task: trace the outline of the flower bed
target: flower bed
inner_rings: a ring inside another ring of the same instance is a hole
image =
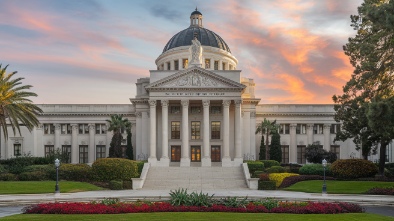
[[[249,202],[247,205],[239,207],[234,207],[217,204],[213,204],[211,207],[199,206],[187,206],[183,205],[177,206],[172,205],[168,202],[148,202],[140,203],[142,202],[130,203],[116,202],[112,204],[98,203],[86,203],[75,202],[71,203],[47,203],[34,205],[24,208],[24,213],[27,214],[108,214],[131,213],[167,212],[230,212],[253,213],[284,213],[307,214],[325,214],[348,213],[359,213],[364,211],[359,205],[346,203],[331,203],[309,202],[299,203],[279,202],[274,206],[272,208],[268,209],[262,204],[258,202]]]
[[[366,194],[381,195],[394,195],[394,187],[389,188],[375,187],[371,189],[366,192]]]

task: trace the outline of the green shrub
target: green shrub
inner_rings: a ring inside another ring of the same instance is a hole
[[[248,165],[249,173],[253,175],[255,171],[263,171],[264,169],[264,164],[262,162],[258,161],[246,161],[247,165]]]
[[[259,161],[263,163],[265,168],[269,168],[273,166],[280,166],[280,163],[278,161],[272,160],[261,160]]]
[[[139,176],[137,177],[140,177],[145,163],[147,162],[145,161],[139,161],[137,162],[138,172]]]
[[[130,180],[124,180],[123,183],[123,189],[132,189],[132,181]]]
[[[139,177],[137,163],[136,161],[126,159],[118,158],[104,158],[97,160],[93,163],[92,168],[92,178],[98,181],[122,180],[131,180],[131,178],[135,178]]]
[[[13,181],[17,180],[17,176],[15,174],[9,173],[2,173],[4,174],[0,174],[0,181]]]
[[[265,172],[263,171],[256,171],[252,174],[252,178],[258,178],[261,176],[259,175]]]
[[[276,188],[276,182],[274,181],[265,181],[259,180],[258,183],[258,190],[275,190]]]
[[[59,168],[59,179],[61,180],[76,181],[89,181],[90,179],[91,172],[91,168],[89,165],[85,164],[61,164]],[[51,174],[51,179],[56,179],[56,170],[54,170]]]
[[[109,188],[112,190],[122,190],[123,188],[123,181],[121,180],[111,180],[109,183]]]
[[[299,169],[299,174],[304,175],[319,175],[323,176],[324,174],[324,167],[321,165],[323,164],[306,164]],[[326,177],[327,176],[331,176],[332,174],[330,169],[330,165],[327,165],[325,172]]]
[[[56,170],[55,166],[51,164],[46,164],[48,165],[31,165],[24,168],[23,170],[24,174],[26,172],[41,172],[45,174],[45,178],[41,179],[44,180],[54,180],[56,179],[55,174],[56,176]]]
[[[35,171],[31,172],[23,172],[18,175],[18,179],[21,181],[39,181],[48,180],[48,177],[46,173],[41,171]]]
[[[334,162],[331,166],[331,170],[333,175],[338,178],[345,179],[354,179],[358,178],[371,177],[377,174],[378,170],[377,166],[370,161],[361,159],[346,159],[342,160],[338,160]]]
[[[283,167],[279,166],[273,166],[265,170],[267,173],[285,173],[286,171],[287,170]]]
[[[6,173],[6,170],[3,165],[0,164],[0,174],[4,173],[5,171]]]

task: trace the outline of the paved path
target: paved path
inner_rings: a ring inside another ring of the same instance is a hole
[[[23,212],[21,211],[24,206],[8,206],[6,207],[0,207],[0,218],[2,217],[9,216],[17,214],[21,214]]]

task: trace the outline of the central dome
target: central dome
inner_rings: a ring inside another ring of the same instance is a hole
[[[163,49],[163,53],[173,48],[184,46],[188,46],[190,45],[196,34],[197,38],[203,46],[209,46],[221,49],[231,53],[231,51],[226,42],[217,34],[207,29],[202,27],[202,15],[197,9],[191,13],[190,20],[190,27],[181,31],[175,35],[171,38]]]

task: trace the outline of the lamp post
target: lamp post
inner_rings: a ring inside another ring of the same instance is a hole
[[[60,191],[58,183],[58,170],[60,165],[60,161],[57,159],[55,160],[56,174],[56,181],[55,190],[55,194],[59,194],[60,192]]]
[[[324,158],[322,161],[322,163],[324,171],[324,180],[322,188],[322,192],[323,196],[325,194],[327,194],[326,182],[325,177],[325,172],[327,164],[327,162]]]

